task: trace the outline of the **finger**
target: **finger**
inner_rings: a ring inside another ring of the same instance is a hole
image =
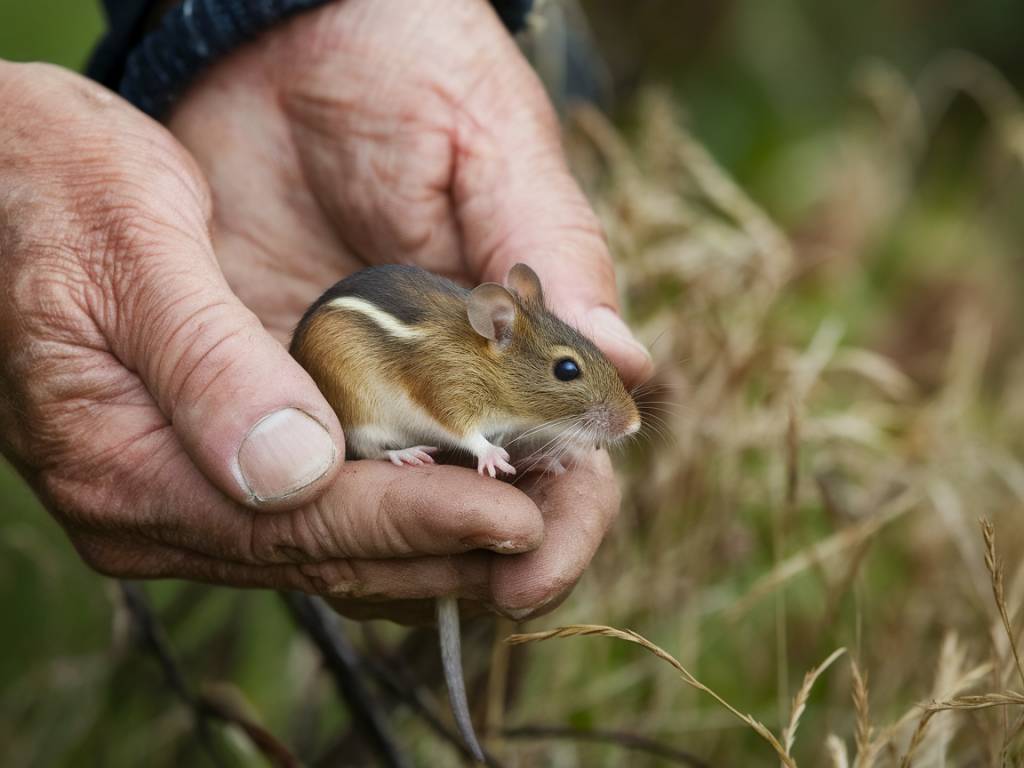
[[[496,609],[515,619],[521,619],[555,607],[577,582],[592,559],[619,509],[620,495],[608,453],[596,450],[581,464],[558,476],[545,475],[539,478],[528,492],[538,500],[546,522],[545,539],[537,550],[509,558],[494,558],[491,582],[493,604]]]
[[[232,293],[219,270],[208,238],[201,194],[188,195],[188,185],[173,181],[154,191],[176,201],[174,224],[166,223],[151,211],[136,211],[120,224],[128,231],[116,276],[111,281],[108,314],[104,322],[113,350],[124,365],[137,372],[196,465],[220,489],[239,502],[266,509],[297,505],[321,492],[344,456],[339,422],[311,379]]]
[[[463,111],[486,117],[486,124],[474,130],[467,125],[456,131],[457,146],[453,196],[469,262],[479,268],[483,280],[503,281],[509,269],[518,262],[529,264],[540,275],[547,303],[554,311],[592,337],[614,362],[630,386],[648,378],[654,368],[649,354],[619,317],[614,268],[600,223],[566,166],[557,119],[540,83],[517,52],[501,71],[502,87],[477,89]]]
[[[319,66],[285,87],[285,104],[303,171],[318,201],[352,249],[370,259],[383,254],[390,260],[411,261],[435,272],[451,271],[452,254],[464,253],[475,277],[501,282],[513,263],[528,262],[542,277],[551,307],[597,341],[632,386],[651,375],[651,357],[620,319],[611,259],[598,221],[565,165],[557,119],[538,79],[496,17],[485,8],[468,5],[458,11],[460,21],[424,34],[417,28],[399,51],[390,50],[388,56],[417,69],[418,78],[383,77],[371,58],[351,63],[340,81],[333,66]],[[339,12],[329,27],[339,40],[365,38],[350,16]],[[458,34],[458,26],[473,30],[473,44],[459,38],[446,47],[438,43]],[[408,105],[407,109],[352,108],[368,104]]]
[[[384,461],[349,461],[339,472],[332,487],[313,504],[290,513],[256,518],[253,538],[255,554],[261,559],[278,560],[295,556],[318,561],[340,556],[376,558],[453,554],[480,548],[510,554],[528,551],[540,545],[544,535],[544,521],[540,510],[529,497],[510,485],[483,478],[465,468],[441,465],[397,468]]]
[[[336,560],[313,564],[257,565],[231,562],[135,537],[112,540],[109,536],[98,537],[94,534],[75,534],[72,539],[83,558],[95,569],[111,577],[134,579],[176,578],[234,587],[300,591],[344,601],[411,601],[428,600],[443,594],[479,601],[487,600],[489,593],[490,562],[487,555],[479,552],[449,557],[426,557],[395,560]]]
[[[540,510],[528,496],[512,486],[479,477],[471,469],[442,465],[397,468],[384,461],[351,461],[342,466],[321,498],[292,510],[258,514],[226,498],[201,475],[154,408],[108,405],[99,416],[105,426],[86,447],[91,454],[78,463],[99,467],[81,476],[51,481],[50,495],[58,506],[79,507],[71,521],[80,528],[111,532],[138,531],[152,540],[200,554],[246,564],[279,564],[459,554],[476,548],[514,554],[536,548],[544,537],[544,523]]]

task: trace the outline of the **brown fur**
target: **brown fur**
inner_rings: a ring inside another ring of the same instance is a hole
[[[291,353],[309,371],[338,415],[344,429],[368,423],[376,409],[370,407],[375,381],[397,382],[410,398],[455,435],[464,436],[484,425],[514,422],[526,428],[568,416],[578,416],[598,408],[607,414],[604,430],[595,430],[595,441],[612,441],[640,417],[613,364],[589,340],[545,309],[540,291],[522,291],[532,297],[527,300],[513,292],[516,310],[510,338],[505,346],[494,343],[473,330],[466,315],[469,292],[422,270],[405,267],[377,267],[340,282],[312,307],[296,330]],[[327,306],[337,296],[356,296],[383,310],[401,308],[403,316],[419,320],[403,324],[428,331],[424,339],[403,339],[386,332],[372,319],[360,313]],[[582,376],[566,383],[553,376],[554,363],[567,355],[578,361]]]

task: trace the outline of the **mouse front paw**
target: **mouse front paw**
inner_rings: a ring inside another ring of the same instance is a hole
[[[514,466],[509,463],[509,456],[508,452],[498,446],[489,444],[487,448],[477,454],[478,463],[477,470],[482,475],[487,474],[492,478],[496,478],[498,469],[499,470],[509,474],[515,474],[516,470]]]
[[[437,451],[438,447],[428,446],[414,446],[409,448],[398,450],[390,450],[386,451],[388,459],[397,466],[421,466],[427,464],[433,464],[434,460],[431,454]]]

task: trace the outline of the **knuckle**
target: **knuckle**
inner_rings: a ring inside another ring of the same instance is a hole
[[[350,552],[350,546],[346,536],[347,526],[339,528],[339,521],[343,519],[349,522],[352,518],[347,515],[341,516],[328,511],[327,505],[319,499],[311,505],[307,514],[301,517],[297,516],[293,531],[295,539],[303,544],[305,551],[312,553],[321,558],[330,557],[345,557]]]
[[[417,549],[410,537],[404,522],[409,519],[409,514],[404,507],[408,506],[407,492],[400,490],[406,479],[400,477],[390,482],[383,491],[376,506],[366,534],[372,545],[366,548],[383,555],[397,555],[414,553]]]
[[[369,593],[367,582],[354,560],[339,559],[322,563],[298,565],[298,570],[308,582],[312,591],[318,594],[347,599],[363,599],[376,596]]]
[[[345,528],[339,527],[339,521],[351,519],[349,515],[338,514],[336,510],[329,510],[324,501],[318,500],[292,513],[256,514],[252,517],[252,542],[250,550],[255,561],[268,564],[281,563],[304,564],[321,562],[333,558],[345,558],[351,551]]]

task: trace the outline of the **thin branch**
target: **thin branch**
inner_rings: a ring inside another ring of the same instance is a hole
[[[201,705],[197,696],[192,692],[176,659],[161,625],[150,607],[143,590],[138,584],[120,580],[119,585],[124,602],[138,635],[142,648],[152,654],[160,666],[167,684],[178,699],[189,709],[192,716],[198,741],[214,765],[221,766],[227,765],[212,737],[208,714]]]
[[[309,637],[319,651],[341,697],[347,704],[357,730],[365,736],[383,764],[389,768],[409,768],[410,764],[399,749],[387,719],[365,685],[361,659],[342,629],[338,615],[319,599],[302,594],[289,592],[280,594],[295,622]]]
[[[149,604],[144,591],[137,583],[121,581],[119,585],[125,606],[133,622],[143,648],[152,654],[159,663],[167,683],[174,693],[191,712],[198,740],[214,765],[224,766],[229,764],[220,753],[213,737],[211,725],[214,720],[236,726],[246,734],[255,748],[274,765],[283,768],[298,768],[301,763],[282,742],[262,726],[240,712],[226,701],[212,695],[196,694],[188,683],[159,620]]]
[[[230,723],[243,730],[257,750],[267,758],[274,765],[283,768],[299,768],[301,763],[291,750],[262,725],[245,714],[227,698],[218,696],[214,692],[200,692],[200,703],[204,712],[224,722]]]

